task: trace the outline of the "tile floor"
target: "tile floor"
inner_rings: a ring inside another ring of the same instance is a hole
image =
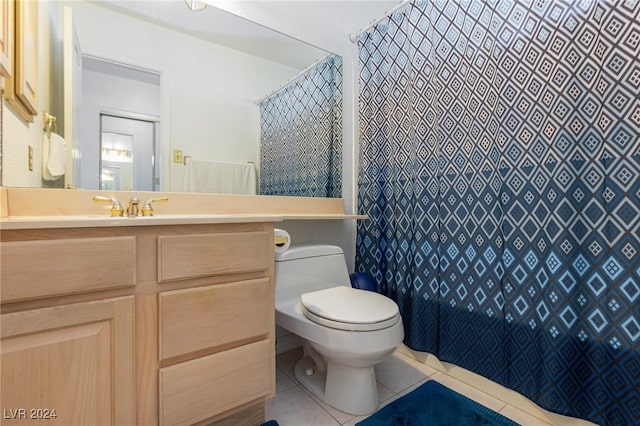
[[[450,377],[397,351],[390,358],[376,367],[379,397],[382,407],[416,388],[428,380],[435,380],[448,387],[525,426],[548,426],[549,424],[451,377]],[[266,420],[276,419],[280,426],[321,426],[354,425],[367,416],[355,416],[340,411],[316,399],[308,393],[293,376],[293,366],[301,355],[301,349],[297,349],[277,355],[276,383],[276,396],[266,403]]]

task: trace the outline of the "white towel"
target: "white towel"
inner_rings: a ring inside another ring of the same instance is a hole
[[[253,163],[229,163],[204,161],[188,159],[185,172],[185,191],[189,192],[231,194],[246,194],[255,195],[257,190],[257,175]]]
[[[65,174],[67,145],[65,140],[59,135],[52,132],[49,136],[46,132],[43,134],[42,145],[42,179],[49,181],[56,180]]]

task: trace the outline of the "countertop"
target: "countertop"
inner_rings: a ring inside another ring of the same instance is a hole
[[[166,225],[280,222],[287,220],[326,220],[367,219],[368,216],[344,214],[344,200],[339,198],[292,197],[274,196],[222,194],[208,194],[145,192],[132,192],[0,187],[0,230],[37,229],[150,226]],[[135,196],[141,201],[159,197],[167,197],[169,201],[155,206],[154,216],[129,218],[125,217],[110,217],[110,203],[97,203],[92,199],[96,195],[120,200],[126,208],[126,201]]]
[[[244,223],[269,222],[280,222],[284,220],[329,220],[352,219],[365,219],[367,216],[336,214],[161,214],[156,216],[131,218],[127,217],[115,217],[96,215],[61,215],[39,216],[8,216],[0,219],[0,229],[5,230],[30,229],[51,229],[76,228],[109,227],[152,226],[166,225],[209,224]]]

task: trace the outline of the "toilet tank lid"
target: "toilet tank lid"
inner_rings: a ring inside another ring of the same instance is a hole
[[[302,244],[289,247],[286,251],[275,254],[275,260],[278,262],[306,258],[333,255],[339,255],[343,254],[343,250],[339,247],[334,245],[320,244]]]

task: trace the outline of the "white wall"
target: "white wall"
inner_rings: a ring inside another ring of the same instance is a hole
[[[184,166],[172,163],[171,151],[178,148],[186,155],[205,160],[237,162],[258,161],[259,121],[259,108],[255,102],[297,73],[296,69],[220,46],[82,1],[70,3],[74,10],[74,17],[83,53],[160,72],[162,90],[161,121],[163,152],[163,191],[182,191]]]

